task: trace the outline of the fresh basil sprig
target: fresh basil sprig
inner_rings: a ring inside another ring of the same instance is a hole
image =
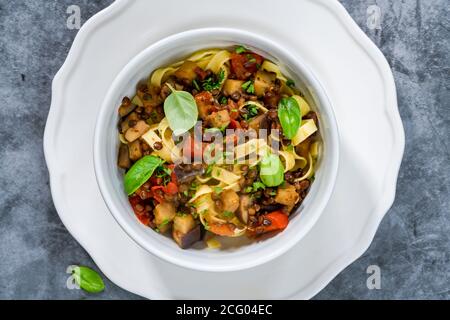
[[[300,108],[296,100],[291,97],[286,98],[282,98],[279,103],[278,108],[278,115],[284,134],[286,138],[291,139],[295,136],[301,124],[301,115]]]
[[[128,195],[132,194],[150,178],[154,172],[163,162],[161,158],[154,156],[147,155],[142,158],[135,163],[129,170],[126,174],[124,178],[124,184],[125,190]]]
[[[284,167],[278,155],[272,154],[267,154],[261,161],[259,165],[260,167],[260,179],[266,186],[271,187],[275,187],[281,185],[284,181]]]
[[[171,128],[175,135],[180,135],[190,130],[194,126],[197,121],[198,115],[198,111],[196,103],[194,98],[189,92],[176,90],[169,85],[169,88],[173,91],[166,99],[164,103],[164,111],[169,123],[170,128]]]
[[[82,289],[88,292],[93,293],[98,293],[104,290],[105,286],[103,281],[100,275],[95,271],[87,267],[83,266],[75,266],[72,270],[72,274],[75,281],[78,286]]]

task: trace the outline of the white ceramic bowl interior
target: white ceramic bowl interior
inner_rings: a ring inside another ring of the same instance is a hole
[[[304,63],[302,59],[270,39],[241,30],[222,28],[207,28],[188,31],[170,36],[150,46],[128,63],[116,78],[106,96],[98,116],[95,133],[94,150],[94,162],[97,181],[104,200],[116,220],[131,238],[148,251],[165,260],[183,267],[204,271],[235,271],[260,265],[284,253],[304,237],[318,219],[329,199],[335,183],[339,159],[338,132],[332,106],[319,82]],[[208,48],[226,48],[241,44],[279,64],[284,74],[292,78],[318,113],[323,146],[314,181],[306,199],[291,217],[288,227],[282,232],[266,240],[238,245],[228,245],[220,250],[200,249],[196,247],[185,250],[180,249],[172,239],[157,233],[142,224],[136,219],[123,188],[123,171],[117,167],[117,158],[119,142],[117,130],[118,116],[117,109],[124,96],[133,96],[138,83],[147,78],[151,72],[160,67],[165,66],[184,58],[196,51]]]

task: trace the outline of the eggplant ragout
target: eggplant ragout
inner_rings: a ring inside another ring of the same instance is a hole
[[[134,213],[141,223],[160,233],[169,233],[181,248],[187,248],[202,240],[210,247],[219,248],[221,243],[214,236],[233,237],[245,236],[256,239],[263,234],[275,234],[288,226],[290,214],[304,201],[314,177],[314,170],[321,146],[318,118],[293,81],[284,76],[276,64],[242,46],[227,49],[211,49],[197,52],[184,60],[154,71],[146,82],[139,84],[134,97],[124,97],[120,106],[118,166],[125,170],[124,186]],[[204,139],[208,132],[214,138]],[[177,143],[177,137],[183,137],[182,143]],[[205,161],[205,154],[209,155],[211,161]],[[196,129],[201,140],[195,138]],[[201,160],[195,160],[200,153]]]

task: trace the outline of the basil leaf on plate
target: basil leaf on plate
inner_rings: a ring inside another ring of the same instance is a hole
[[[135,163],[133,165],[125,175],[124,180],[124,184],[125,190],[128,195],[132,194],[150,178],[158,166],[159,166],[164,162],[161,158],[154,156],[147,155],[142,158]]]
[[[88,292],[93,293],[98,293],[104,290],[105,286],[103,281],[100,275],[95,271],[87,267],[81,266],[76,266],[72,272],[75,281],[80,288]]]
[[[194,126],[197,121],[198,115],[198,111],[196,103],[194,97],[189,92],[183,91],[179,91],[174,89],[169,85],[172,92],[166,99],[164,103],[164,111],[169,123],[170,128],[171,128],[175,135],[180,135],[190,130]]]
[[[278,115],[285,137],[289,139],[293,138],[297,132],[301,124],[301,113],[300,108],[296,100],[291,97],[286,98],[282,98],[279,103],[278,110]]]
[[[261,161],[259,165],[260,167],[260,179],[266,186],[271,187],[275,187],[281,185],[284,181],[284,167],[278,155],[272,154],[267,154]]]

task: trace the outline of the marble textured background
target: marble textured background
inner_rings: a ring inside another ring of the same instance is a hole
[[[449,93],[450,37],[449,4],[447,0],[342,0],[343,4],[358,24],[385,54],[392,68],[397,85],[399,106],[406,133],[406,150],[398,181],[397,198],[391,210],[385,217],[369,250],[332,281],[316,298],[323,299],[450,299],[450,97]],[[0,110],[0,189],[0,299],[134,299],[139,297],[125,291],[106,280],[106,291],[97,295],[90,295],[78,290],[67,290],[65,268],[71,264],[82,264],[96,268],[91,259],[63,226],[54,208],[49,189],[47,169],[43,158],[42,139],[51,96],[51,81],[63,62],[77,31],[66,28],[66,8],[74,3],[81,7],[83,22],[113,1],[109,0],[15,1],[0,0],[0,96],[2,103]],[[368,290],[366,286],[366,268],[373,264],[380,266],[382,274],[382,290]],[[376,3],[381,9],[381,30],[370,30],[367,26],[367,7]]]

